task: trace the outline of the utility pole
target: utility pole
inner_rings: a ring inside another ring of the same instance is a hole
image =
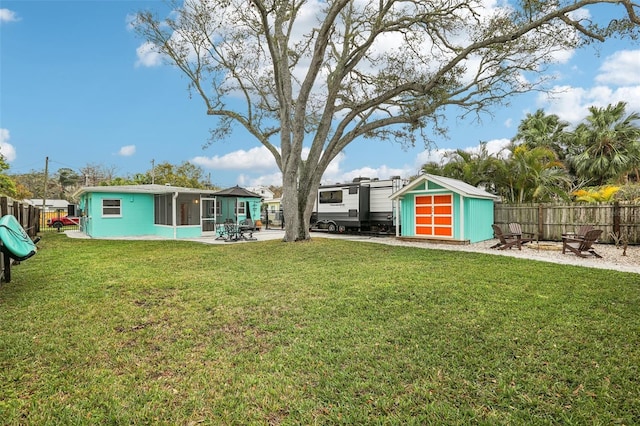
[[[45,216],[46,206],[47,187],[48,179],[48,164],[49,160],[47,156],[45,159],[44,184],[43,192],[42,209],[42,225],[43,229],[46,224],[46,214]]]
[[[155,161],[153,158],[151,161],[152,168],[151,170],[151,174],[152,184],[156,183],[155,182]]]

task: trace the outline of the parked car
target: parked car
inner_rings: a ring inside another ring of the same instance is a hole
[[[47,221],[47,227],[53,227],[59,229],[65,226],[77,226],[80,222],[80,218],[75,216],[68,216],[50,218]]]

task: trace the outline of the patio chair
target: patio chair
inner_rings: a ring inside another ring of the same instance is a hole
[[[225,241],[229,242],[238,241],[238,240],[240,236],[240,230],[238,226],[234,223],[225,221],[224,226],[224,231]]]
[[[253,237],[253,233],[255,229],[255,225],[252,219],[246,219],[240,222],[238,232],[239,230],[239,239],[250,240],[257,240]],[[248,236],[244,235],[248,232]]]
[[[224,240],[228,239],[227,228],[224,224],[217,224],[216,227],[216,240]]]
[[[589,254],[598,258],[603,258],[597,253],[596,253],[593,247],[593,243],[597,240],[603,231],[601,230],[594,230],[592,229],[585,234],[584,238],[563,238],[563,246],[562,253],[565,254],[566,250],[568,250],[580,257],[587,258]]]
[[[500,250],[510,249],[515,246],[520,250],[523,243],[532,241],[532,238],[524,238],[520,235],[512,234],[504,234],[499,226],[493,224],[492,227],[494,232],[495,237],[500,241],[489,248],[496,248]]]
[[[522,244],[533,241],[535,238],[535,233],[523,232],[520,223],[514,222],[508,224],[511,235],[518,235],[523,239]]]
[[[573,239],[584,239],[585,235],[594,228],[593,227],[592,225],[579,225],[581,226],[577,227],[575,232],[573,233],[563,233],[562,235],[562,239],[568,238]]]
[[[251,231],[255,230],[255,225],[252,219],[245,219],[241,221],[240,221],[239,225],[241,229],[246,231],[251,230]]]

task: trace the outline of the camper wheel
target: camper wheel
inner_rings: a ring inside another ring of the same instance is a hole
[[[336,224],[332,222],[330,223],[329,223],[327,228],[330,233],[336,232],[337,228]]]

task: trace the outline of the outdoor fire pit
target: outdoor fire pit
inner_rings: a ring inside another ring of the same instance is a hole
[[[527,245],[528,248],[536,250],[557,251],[563,250],[562,249],[562,244],[560,243],[548,242],[538,242],[537,244]]]

